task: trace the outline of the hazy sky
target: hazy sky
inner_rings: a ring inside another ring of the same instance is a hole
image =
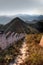
[[[0,15],[9,15],[7,16],[11,15],[22,14],[31,14],[29,15],[34,14],[43,14],[43,0],[0,0]]]

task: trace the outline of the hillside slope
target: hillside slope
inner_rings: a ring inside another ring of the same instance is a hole
[[[31,23],[31,27],[35,28],[36,29],[40,32],[43,33],[43,20],[41,20],[37,22],[32,25]]]
[[[14,19],[3,27],[3,28],[5,32],[5,33],[9,31],[10,31],[18,33],[35,33],[39,32],[35,29],[31,27],[26,23],[22,20],[19,18],[17,17]]]

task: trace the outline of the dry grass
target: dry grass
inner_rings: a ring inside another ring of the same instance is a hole
[[[30,34],[26,35],[25,42],[28,48],[27,53],[28,51],[28,57],[23,61],[26,61],[21,64],[22,65],[43,65],[43,47],[39,46],[40,41],[43,34],[43,33],[39,33],[41,34]],[[2,52],[4,53],[1,53],[0,58],[0,63],[3,62],[3,65],[8,65],[8,63],[12,61],[15,57],[16,56],[18,55],[20,47],[21,47],[22,43],[22,41],[18,41],[16,46],[16,44],[15,44],[6,50]],[[2,60],[2,61],[1,62],[1,60]],[[5,62],[5,63],[4,64],[4,62]],[[1,63],[1,65],[2,65],[2,64]]]
[[[41,33],[39,34],[30,34],[26,36],[26,43],[28,48],[27,52],[28,52],[29,57],[25,59],[25,61],[24,65],[43,65],[43,48],[40,46],[39,45],[40,39],[41,41],[42,34]],[[23,64],[22,63],[22,65],[23,65]]]

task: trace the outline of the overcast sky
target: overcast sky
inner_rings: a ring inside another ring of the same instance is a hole
[[[0,0],[0,15],[9,15],[7,16],[11,15],[22,14],[30,14],[30,15],[34,14],[38,15],[36,14],[42,14],[43,16],[43,0]]]

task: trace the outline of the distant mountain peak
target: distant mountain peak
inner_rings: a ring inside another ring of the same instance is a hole
[[[17,19],[20,20],[20,18],[19,17],[17,17],[13,19]]]
[[[37,32],[37,31],[28,25],[28,24],[18,17],[15,18],[10,22],[4,26],[5,33],[9,31],[11,31],[17,33],[33,33]]]
[[[21,18],[17,17],[13,19],[12,22],[15,21],[19,21],[17,22],[22,21],[23,21]]]

